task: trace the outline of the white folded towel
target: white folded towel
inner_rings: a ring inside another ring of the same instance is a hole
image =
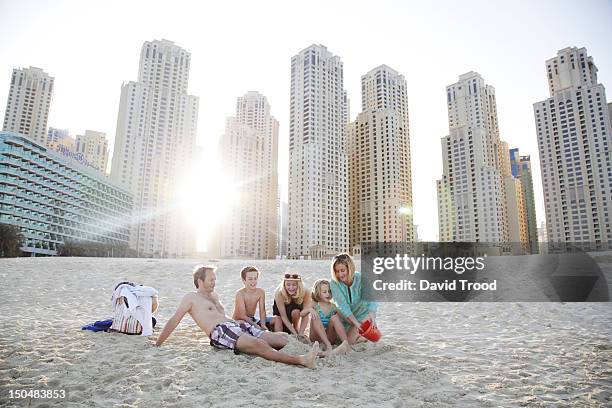
[[[120,284],[115,290],[111,299],[113,306],[119,297],[126,297],[128,307],[124,305],[123,313],[125,317],[134,317],[141,325],[143,329],[141,336],[149,336],[153,334],[152,319],[152,298],[158,296],[158,291],[152,287],[144,286],[132,286],[128,284]]]

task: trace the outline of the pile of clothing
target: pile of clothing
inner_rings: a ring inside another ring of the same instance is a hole
[[[114,311],[114,315],[112,319],[102,320],[82,327],[83,330],[102,331],[115,331],[127,334],[139,334],[145,336],[149,336],[153,334],[153,328],[156,324],[156,320],[153,314],[157,307],[158,292],[154,288],[125,281],[116,285],[111,298],[111,302]]]

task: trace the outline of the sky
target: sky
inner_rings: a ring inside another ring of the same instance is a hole
[[[225,126],[225,118],[234,114],[236,98],[251,90],[265,94],[280,125],[279,150],[279,176],[282,200],[287,200],[290,58],[311,44],[323,44],[344,63],[344,83],[350,99],[352,120],[361,111],[360,76],[384,63],[406,76],[408,90],[412,160],[414,217],[420,239],[436,241],[438,229],[435,181],[442,175],[440,138],[448,133],[445,87],[457,81],[460,74],[473,70],[481,74],[487,84],[495,86],[501,138],[532,158],[538,225],[545,220],[537,145],[532,105],[549,97],[544,61],[555,56],[558,50],[569,46],[586,47],[599,69],[599,82],[612,87],[612,1],[408,1],[233,1],[229,2],[175,1],[62,1],[0,0],[0,107],[3,113],[13,67],[39,66],[56,79],[48,125],[81,134],[86,128],[107,133],[112,150],[122,83],[137,79],[140,50],[144,41],[167,38],[192,53],[189,93],[200,98],[197,143],[205,155],[212,155]],[[197,177],[205,191],[213,185],[214,171],[209,169]],[[215,214],[204,214],[201,229],[208,230]]]

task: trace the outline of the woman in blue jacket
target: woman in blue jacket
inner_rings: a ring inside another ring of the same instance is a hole
[[[350,345],[362,340],[359,334],[359,328],[365,320],[370,320],[373,325],[376,326],[375,315],[378,306],[377,302],[368,301],[362,298],[362,288],[361,273],[355,270],[355,265],[351,257],[348,254],[345,253],[334,256],[331,267],[331,288],[333,299],[339,311],[343,316],[347,330],[347,335]]]

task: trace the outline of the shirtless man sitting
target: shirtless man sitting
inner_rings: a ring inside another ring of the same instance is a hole
[[[182,299],[174,315],[168,320],[156,342],[156,346],[161,346],[188,312],[199,327],[208,335],[212,346],[222,349],[229,349],[259,356],[268,360],[312,368],[315,368],[315,360],[318,353],[318,342],[314,343],[310,352],[305,355],[296,356],[277,351],[287,345],[287,339],[282,333],[273,333],[261,330],[250,322],[230,319],[225,313],[218,296],[214,291],[216,278],[216,266],[197,266],[193,273],[194,284],[197,290],[186,294]]]

